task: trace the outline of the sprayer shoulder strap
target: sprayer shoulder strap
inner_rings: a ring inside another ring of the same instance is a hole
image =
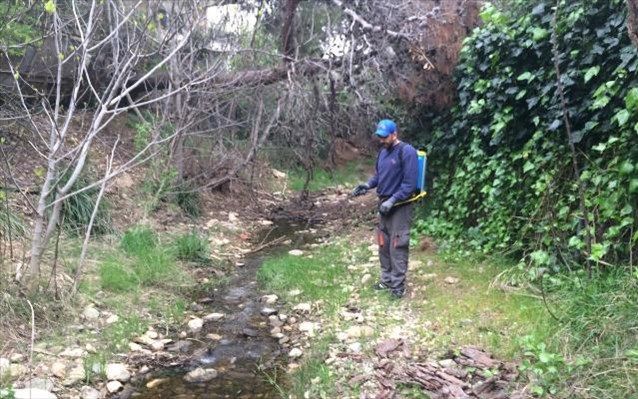
[[[401,168],[403,169],[403,157],[404,147],[408,144],[406,143],[401,141],[397,144],[397,148],[395,150],[399,151],[399,163]],[[383,152],[383,147],[378,153],[377,156],[376,163],[375,167],[378,174],[378,170],[379,161],[382,150]]]

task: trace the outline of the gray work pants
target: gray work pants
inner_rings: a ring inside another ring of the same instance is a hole
[[[379,225],[377,231],[377,242],[379,246],[379,255],[381,267],[381,282],[393,291],[405,290],[405,283],[408,266],[409,250],[409,233],[413,215],[413,204],[407,204],[393,209],[387,216],[380,215],[379,220]]]

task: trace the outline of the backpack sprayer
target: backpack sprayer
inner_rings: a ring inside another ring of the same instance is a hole
[[[394,207],[412,202],[418,201],[424,198],[427,194],[426,178],[427,162],[427,156],[425,150],[419,149],[417,152],[417,180],[416,187],[415,191],[411,197],[405,200],[395,203]],[[402,150],[399,154],[402,162]]]

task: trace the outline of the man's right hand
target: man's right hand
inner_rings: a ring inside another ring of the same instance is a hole
[[[352,195],[354,196],[358,196],[366,194],[369,188],[370,187],[366,184],[360,184],[352,191]]]

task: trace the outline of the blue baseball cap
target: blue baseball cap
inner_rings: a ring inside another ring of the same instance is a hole
[[[392,120],[386,119],[382,119],[377,125],[376,133],[375,131],[376,136],[384,138],[389,136],[391,134],[396,133],[396,124]]]

